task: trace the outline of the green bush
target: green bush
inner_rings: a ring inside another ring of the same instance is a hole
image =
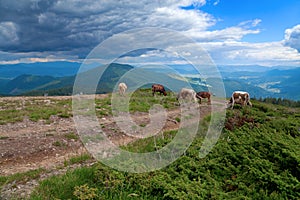
[[[97,188],[91,188],[86,184],[79,186],[75,186],[73,194],[80,200],[89,200],[96,199],[98,197],[97,192]]]
[[[120,172],[98,163],[90,168],[84,168],[69,172],[65,175],[48,179],[42,182],[30,199],[51,199],[55,198],[66,199],[77,199],[73,192],[84,184],[86,193],[92,193],[91,188],[95,193],[98,199],[205,199],[300,199],[300,139],[299,135],[300,121],[299,117],[295,117],[300,111],[296,110],[254,101],[252,108],[238,108],[227,110],[226,122],[222,134],[217,143],[208,155],[202,159],[198,156],[211,118],[207,117],[200,123],[198,135],[183,156],[168,166],[158,171],[136,174]],[[133,143],[122,148],[134,152],[150,152],[156,149],[153,138],[147,138]],[[164,137],[156,137],[156,146],[163,147],[176,135],[176,131],[164,133]],[[125,165],[135,165],[129,161],[124,161]],[[230,122],[235,125],[229,126]]]

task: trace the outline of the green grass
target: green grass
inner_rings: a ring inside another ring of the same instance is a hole
[[[70,139],[77,140],[79,139],[79,136],[76,134],[72,132],[70,133],[68,133],[63,136],[67,139],[69,139],[72,140]]]
[[[12,123],[19,122],[23,120],[23,116],[20,111],[12,109],[8,109],[6,110],[0,110],[0,125],[3,125],[8,123]]]
[[[35,121],[44,120],[49,121],[51,116],[57,116],[63,118],[68,118],[72,117],[72,100],[62,100],[46,99],[42,98],[30,99],[31,100],[24,99],[24,101],[18,100],[11,100],[8,102],[0,102],[0,125],[19,122],[24,120],[27,116],[30,120]],[[140,89],[133,93],[130,99],[129,106],[129,110],[131,113],[136,112],[148,112],[151,107],[155,104],[160,104],[166,109],[170,109],[178,107],[178,103],[174,94],[169,91],[167,96],[162,96],[158,94],[153,97],[150,89]],[[96,115],[100,118],[112,115],[111,102],[111,94],[107,98],[95,99],[95,103]]]
[[[61,176],[54,176],[40,183],[40,188],[43,188],[41,189],[36,189],[33,193],[31,199],[37,200],[52,199],[76,199],[74,195],[73,194],[75,186],[77,186],[85,184],[92,185],[93,183],[94,178],[95,174],[95,169],[93,168],[83,168],[72,171],[68,171],[65,175]]]
[[[52,115],[58,116],[62,118],[68,118],[72,116],[71,111],[71,100],[55,100],[51,99],[48,101],[42,98],[40,99],[29,99],[31,100],[24,99],[24,101],[18,100],[12,100],[8,102],[1,102],[0,105],[1,110],[0,111],[0,126],[9,123],[14,123],[22,121],[26,117],[33,121],[45,120],[49,120]]]
[[[152,152],[162,148],[172,141],[172,140],[175,136],[177,132],[178,131],[168,131],[163,133],[163,136],[161,135],[150,137],[145,139],[141,139],[131,143],[126,146],[120,147],[123,149],[127,151],[138,153],[141,153]]]
[[[141,89],[136,91],[135,91],[131,96],[129,104],[129,111],[132,112],[138,112],[136,111],[143,112],[148,112],[151,107],[156,104],[162,105],[165,109],[170,109],[177,108],[179,105],[175,95],[171,92],[167,92],[167,96],[156,94],[153,98],[151,89]]]
[[[43,173],[45,170],[41,168],[40,169],[32,170],[22,173],[17,173],[12,175],[6,176],[0,176],[0,188],[4,185],[10,183],[15,182],[15,184],[20,183],[25,183],[29,180],[35,179],[39,177],[41,173]]]
[[[138,90],[137,90],[133,93],[127,93],[127,95],[130,95],[129,106],[129,111],[130,113],[139,112],[149,112],[149,110],[153,105],[158,104],[162,106],[166,109],[168,110],[176,108],[180,107],[179,106],[177,99],[176,101],[176,96],[172,93],[171,92],[167,92],[167,96],[156,94],[153,98],[151,89],[140,89]],[[95,104],[96,114],[98,118],[100,118],[110,116],[113,114],[112,109],[111,94],[109,97],[98,99],[95,100]],[[115,105],[119,105],[120,101],[121,102],[125,100],[121,97],[117,96],[116,100]],[[122,107],[124,108],[118,108],[117,112],[118,111],[122,111],[126,112],[128,108]],[[146,125],[141,124],[141,126],[145,126]]]
[[[88,160],[92,159],[91,155],[87,154],[80,154],[82,155],[72,157],[68,160],[64,162],[65,167],[66,166],[75,164],[80,163],[82,163]]]
[[[96,99],[95,102],[96,113],[97,117],[103,117],[107,116],[112,115],[111,106],[111,95],[108,96],[108,97],[101,99]]]
[[[224,199],[300,199],[300,126],[299,109],[292,109],[254,101],[252,108],[227,109],[227,116],[224,130],[218,142],[206,157],[200,159],[199,152],[211,117],[206,117],[201,123],[197,136],[184,155],[170,165],[161,170],[147,173],[133,174],[114,170],[100,163],[96,164],[92,167],[87,167],[68,172],[64,175],[52,177],[42,182],[32,195],[30,199],[77,199],[73,192],[79,190],[88,193],[96,191],[97,199]],[[176,132],[172,131],[164,134],[164,137],[157,137],[155,147],[153,138],[139,140],[123,148],[132,152],[152,152],[157,146],[162,147],[172,140]],[[126,165],[131,161],[124,161]]]
[[[64,147],[65,145],[66,144],[62,142],[57,140],[58,141],[53,142],[53,146],[60,147]]]

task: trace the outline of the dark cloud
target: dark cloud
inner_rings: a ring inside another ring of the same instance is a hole
[[[143,0],[139,1],[125,0],[115,0],[111,1],[105,0],[88,0],[84,1],[76,0],[20,0],[16,1],[8,0],[0,0],[0,51],[7,52],[49,52],[61,51],[72,52],[77,54],[83,56],[102,41],[112,35],[129,29],[136,28],[155,26],[170,28],[177,30],[188,30],[196,26],[205,28],[209,24],[210,16],[202,15],[199,13],[194,14],[194,18],[189,14],[193,11],[181,11],[185,13],[176,13],[173,9],[178,9],[180,5],[187,5],[192,1],[188,0],[176,1],[177,0],[156,1],[151,1]],[[199,14],[199,19],[195,19]],[[179,21],[181,23],[174,23]]]
[[[14,45],[14,44],[18,43],[19,37],[18,39],[17,32],[17,27],[15,23],[9,22],[0,22],[0,44],[2,44],[4,46]]]
[[[300,52],[300,25],[297,25],[290,29],[287,29],[285,32],[285,37],[284,44],[287,46],[289,46],[295,49],[299,52]]]

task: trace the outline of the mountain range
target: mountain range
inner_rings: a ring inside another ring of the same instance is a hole
[[[0,65],[0,94],[5,95],[42,95],[46,93],[49,95],[71,95],[73,91],[73,86],[76,76],[81,64],[76,62],[49,62],[47,63],[40,63],[5,65]],[[300,68],[282,67],[242,66],[244,67],[232,66],[218,66],[225,88],[227,98],[236,90],[244,90],[249,92],[252,97],[263,98],[267,97],[284,98],[295,100],[300,100],[300,79],[298,78],[300,74]],[[123,79],[130,85],[137,84],[136,79],[140,82],[144,79],[150,82],[157,82],[163,79],[169,83],[174,84],[178,87],[184,86],[185,83],[172,73],[172,70],[162,70],[153,68],[134,70],[139,68],[134,66],[123,64],[113,63],[107,67],[98,83],[96,93],[105,93],[112,92],[116,84],[121,77],[129,71],[132,73],[131,78]],[[189,80],[196,91],[209,89],[206,85],[206,80],[202,80],[198,77],[192,76],[197,72],[189,67],[178,65],[170,67],[175,70]],[[102,66],[96,67],[92,66],[91,69],[81,73],[84,80],[89,80],[101,71]],[[142,87],[150,87],[150,85],[145,85]]]

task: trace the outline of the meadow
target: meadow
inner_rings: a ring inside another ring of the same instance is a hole
[[[300,199],[300,109],[252,100],[253,107],[242,107],[238,105],[226,111],[226,118],[221,136],[211,152],[204,158],[199,158],[199,152],[211,119],[210,114],[201,119],[197,135],[193,142],[181,157],[163,169],[145,173],[131,173],[117,171],[99,162],[86,166],[68,169],[64,174],[54,175],[40,181],[37,187],[35,187],[28,198],[32,200],[53,199]],[[148,90],[142,90],[133,95],[130,106],[130,113],[147,112],[151,105],[159,103],[169,110],[177,108],[175,96],[153,98]],[[157,136],[133,141],[120,147],[131,152],[151,152],[170,143],[176,135],[177,130],[171,130]],[[25,182],[32,179],[38,179],[45,172],[44,168],[31,171],[7,176],[0,176],[0,186],[3,187],[7,184]],[[71,117],[70,106],[71,100],[62,100],[52,105],[51,109],[58,117]],[[96,100],[96,109],[98,118],[111,116],[109,96],[105,98]],[[30,112],[30,105],[22,111],[17,111],[33,120],[49,120],[47,112],[43,110],[43,115],[38,112]],[[63,165],[68,166],[78,163],[83,163],[89,160],[93,160],[90,155],[84,154],[65,161]],[[7,117],[0,122],[5,124],[10,120],[18,120],[18,118],[10,117],[14,114],[0,114]],[[142,102],[136,97],[143,93]],[[129,160],[124,162],[123,164],[131,164]],[[47,109],[43,105],[40,109]],[[20,106],[20,102],[14,104]],[[75,138],[74,133],[70,137]]]
[[[95,164],[91,167],[80,168],[73,171],[68,171],[65,175],[52,177],[40,183],[33,193],[30,199],[153,199],[300,199],[300,193],[300,115],[298,109],[263,103],[254,100],[252,108],[244,108],[238,107],[232,110],[227,110],[227,117],[221,138],[211,152],[204,158],[199,158],[199,150],[201,146],[210,120],[209,116],[201,121],[201,127],[196,138],[184,155],[169,166],[159,171],[137,174],[116,171],[100,163]],[[156,144],[153,143],[153,138],[138,140],[124,147],[127,151],[138,152],[149,152],[155,150],[156,145],[163,146],[170,142],[177,131],[164,132],[164,136],[156,140]]]

